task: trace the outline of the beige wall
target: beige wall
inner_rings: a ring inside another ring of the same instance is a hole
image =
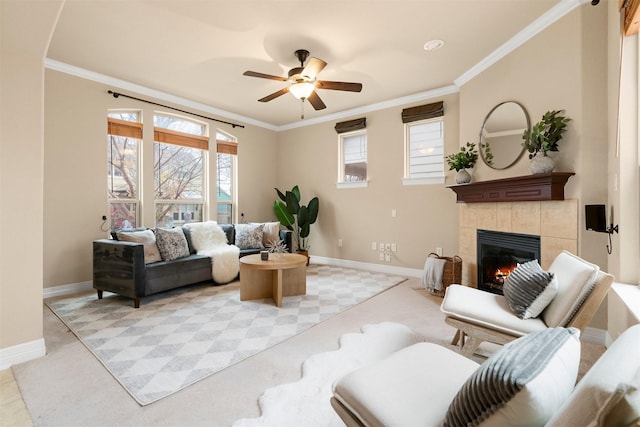
[[[334,129],[335,122],[324,123],[281,132],[279,136],[281,166],[277,187],[283,190],[299,184],[304,202],[317,195],[321,201],[318,222],[311,227],[310,254],[325,257],[419,269],[423,267],[427,254],[441,246],[446,254],[454,254],[458,251],[457,234],[458,217],[454,193],[443,185],[402,186],[404,164],[404,129],[401,119],[402,106],[342,119],[338,121],[367,116],[367,170],[369,182],[367,188],[337,189],[338,165],[338,136]],[[458,149],[458,96],[454,94],[426,101],[419,104],[443,100],[445,111],[445,148],[448,153]],[[371,242],[397,243],[397,251],[388,263],[379,260],[379,251],[371,249]],[[391,217],[392,209],[396,209],[397,217]],[[453,173],[448,173],[449,182],[453,181]],[[342,239],[343,247],[338,247],[338,239]]]
[[[590,40],[601,35],[605,39],[606,19],[606,8],[582,7],[560,20],[461,88],[460,96],[461,104],[460,125],[461,139],[477,141],[478,133],[487,112],[497,103],[507,100],[515,100],[523,104],[528,111],[532,124],[539,121],[544,112],[554,109],[563,109],[571,121],[564,139],[560,143],[560,151],[552,154],[556,160],[556,171],[569,171],[577,173],[568,182],[565,188],[565,197],[578,200],[578,224],[579,254],[590,261],[602,266],[607,267],[606,240],[603,234],[585,231],[584,220],[584,204],[607,203],[607,165],[605,161],[607,149],[606,135],[607,127],[606,92],[606,45]],[[475,169],[476,180],[496,179],[529,174],[527,152],[523,157],[511,168],[504,170],[492,170],[481,162]]]
[[[568,182],[565,188],[565,198],[577,200],[577,254],[607,270],[608,264],[606,246],[608,242],[606,234],[585,231],[584,204],[607,204],[607,157],[606,48],[606,31],[607,9],[603,7],[585,7],[577,9],[540,33],[461,88],[460,95],[460,126],[461,140],[477,141],[479,130],[486,114],[497,103],[508,100],[518,101],[527,109],[532,123],[538,122],[545,111],[562,108],[571,121],[558,153],[553,153],[556,163],[556,171],[569,171],[577,173]],[[507,170],[492,170],[482,163],[475,168],[475,180],[496,179],[529,174],[527,153],[515,165]],[[606,304],[602,304],[591,325],[606,330]]]
[[[47,69],[45,82],[44,219],[44,288],[88,281],[92,279],[92,240],[108,236],[101,228],[103,215],[108,215],[106,192],[106,169],[107,152],[106,137],[106,123],[107,111],[114,108],[137,109],[142,111],[145,125],[142,150],[143,162],[149,164],[153,161],[152,152],[153,136],[152,127],[154,111],[172,112],[171,110],[122,97],[116,99],[106,93],[108,89],[119,89]],[[275,132],[252,126],[239,128],[208,120],[213,136],[217,128],[237,137],[239,142],[238,181],[239,192],[238,211],[244,213],[247,221],[272,220],[272,194],[278,171],[277,141]],[[153,226],[154,216],[152,203],[142,207],[141,226]],[[153,199],[153,176],[147,175],[142,190],[146,201]],[[210,173],[210,191],[215,194],[215,162]],[[208,218],[215,219],[215,208]],[[209,158],[214,162],[215,156]]]
[[[25,3],[0,1],[0,142],[0,350],[20,344],[41,342],[34,351],[44,353],[42,313],[42,264],[43,242],[42,238],[43,200],[43,62],[49,39],[62,3],[57,1]],[[25,26],[24,22],[30,22],[31,26]]]

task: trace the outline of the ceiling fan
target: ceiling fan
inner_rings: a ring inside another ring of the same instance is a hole
[[[245,71],[242,75],[288,82],[291,85],[257,100],[260,102],[268,102],[288,92],[292,93],[296,98],[309,101],[316,111],[326,108],[326,106],[317,93],[315,89],[341,90],[341,91],[360,92],[362,89],[362,84],[358,83],[318,80],[317,75],[326,67],[327,62],[312,56],[305,67],[304,63],[309,56],[309,51],[302,49],[294,51],[296,56],[300,62],[300,67],[291,68],[288,73],[288,77],[283,77],[271,75],[253,71]]]

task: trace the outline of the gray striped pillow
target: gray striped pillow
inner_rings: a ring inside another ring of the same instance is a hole
[[[539,426],[544,425],[571,394],[576,380],[580,361],[579,329],[574,328],[550,328],[531,333],[509,343],[484,362],[464,384],[450,405],[443,426],[475,426],[491,418],[491,425],[502,425]]]
[[[532,260],[519,265],[516,268],[506,279],[503,288],[503,293],[511,310],[521,319],[536,318],[553,299],[558,291],[558,282],[553,273],[547,272],[542,269],[536,260]]]

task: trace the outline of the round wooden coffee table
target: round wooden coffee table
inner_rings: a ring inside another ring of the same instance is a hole
[[[240,258],[240,301],[272,297],[277,307],[282,307],[282,296],[306,295],[306,268],[307,258],[303,255],[287,253],[275,254],[269,253],[269,259],[265,261],[261,260],[260,254],[249,255]]]

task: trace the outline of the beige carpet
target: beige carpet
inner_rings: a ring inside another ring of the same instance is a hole
[[[44,331],[47,349],[46,357],[13,367],[14,373],[35,426],[229,426],[237,419],[259,417],[258,397],[268,388],[300,379],[302,363],[312,355],[338,349],[338,338],[347,332],[358,332],[363,325],[389,321],[404,324],[425,337],[427,341],[448,345],[454,333],[454,329],[445,324],[439,308],[442,299],[421,291],[419,279],[411,279],[389,290],[315,326],[292,338],[151,405],[140,407],[49,309],[44,308]],[[583,365],[585,369],[596,359],[603,349],[586,343],[583,347]],[[489,353],[494,349],[489,346],[482,346],[483,351]]]

